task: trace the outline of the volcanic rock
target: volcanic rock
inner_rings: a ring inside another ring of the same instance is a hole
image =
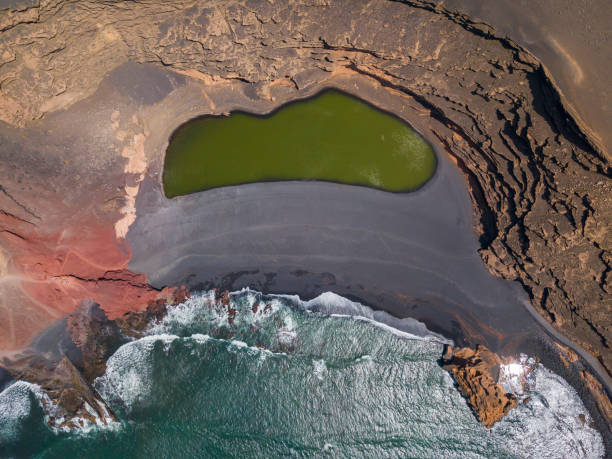
[[[134,338],[140,338],[149,325],[162,319],[166,316],[168,307],[185,301],[190,295],[189,291],[183,286],[172,291],[164,298],[160,298],[149,303],[144,311],[139,312],[131,311],[126,312],[123,316],[114,319],[113,323],[122,331],[124,335]]]
[[[45,413],[48,417],[50,426],[56,428],[74,428],[83,427],[86,421],[92,424],[105,425],[117,419],[104,400],[98,396],[80,372],[65,355],[58,363],[50,361],[35,355],[24,355],[9,362],[3,362],[13,378],[25,381],[39,385],[43,392],[41,400]]]
[[[81,353],[81,357],[76,364],[81,370],[86,381],[91,384],[95,378],[102,375],[106,368],[106,361],[117,349],[123,342],[119,328],[115,322],[110,321],[99,305],[91,300],[84,300],[74,312],[68,316],[67,324],[73,341]]]
[[[518,405],[517,396],[506,392],[502,385],[497,383],[499,375],[499,369],[502,362],[499,356],[480,344],[476,349],[464,348],[454,348],[446,346],[443,358],[443,367],[450,372],[459,387],[460,392],[467,400],[479,421],[486,426],[490,427],[506,415],[510,410]]]

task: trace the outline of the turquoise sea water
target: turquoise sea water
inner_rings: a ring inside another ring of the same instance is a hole
[[[423,328],[409,321],[393,324],[415,333],[400,332],[371,319],[386,319],[331,293],[307,303],[295,297],[266,296],[247,290],[231,294],[231,306],[237,310],[234,319],[223,309],[214,308],[211,293],[198,294],[172,310],[163,322],[152,326],[147,336],[124,345],[109,359],[107,371],[94,385],[121,419],[110,427],[97,427],[69,432],[55,432],[45,426],[36,386],[17,382],[0,394],[0,440],[3,456],[70,457],[496,457],[600,457],[604,454],[601,436],[588,425],[589,416],[577,395],[566,382],[540,365],[536,370],[529,402],[521,405],[490,430],[478,423],[448,374],[437,363],[443,347],[438,336],[425,334]],[[586,415],[586,424],[578,415]]]

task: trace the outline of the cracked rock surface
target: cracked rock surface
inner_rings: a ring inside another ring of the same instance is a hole
[[[482,260],[494,275],[521,282],[538,312],[557,329],[587,349],[612,373],[612,273],[612,237],[608,231],[612,218],[612,169],[605,153],[589,138],[588,130],[570,115],[551,77],[533,56],[509,40],[495,37],[491,28],[422,1],[393,2],[303,1],[172,1],[144,0],[136,2],[45,0],[0,11],[0,111],[2,142],[0,169],[0,273],[6,277],[24,274],[23,255],[57,246],[56,239],[29,243],[47,222],[68,221],[72,213],[58,217],[52,206],[40,204],[41,182],[50,177],[49,202],[73,189],[81,172],[89,189],[98,189],[105,200],[91,204],[91,216],[112,224],[130,213],[122,210],[146,168],[137,162],[141,130],[136,120],[124,123],[112,144],[89,151],[85,139],[102,135],[116,119],[93,127],[84,119],[86,134],[69,127],[57,130],[82,142],[82,156],[46,156],[37,143],[21,138],[19,133],[41,129],[48,117],[91,96],[110,72],[128,61],[162,67],[207,86],[223,80],[244,82],[253,100],[272,100],[274,88],[282,86],[294,92],[318,84],[335,72],[349,71],[377,80],[380,84],[417,101],[423,113],[437,120],[433,134],[463,170],[473,199]],[[119,277],[151,300],[155,298],[140,278],[135,287],[130,273],[111,274],[125,267],[126,249],[107,263],[73,263],[73,269],[42,266],[41,283],[53,276],[74,276],[64,281],[78,285]],[[132,102],[150,106],[167,93],[152,82],[133,82]],[[107,181],[88,177],[105,170],[114,177],[130,172],[125,194],[116,194]],[[10,325],[14,306],[4,303],[2,328]],[[28,276],[35,269],[26,262]],[[123,144],[132,148],[123,155]],[[104,242],[115,240],[105,233]]]

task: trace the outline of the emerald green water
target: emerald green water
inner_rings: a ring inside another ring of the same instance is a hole
[[[172,137],[166,155],[163,178],[166,196],[173,197],[217,187],[264,181],[295,180],[319,180],[366,186],[396,192],[413,190],[424,184],[435,172],[436,158],[431,146],[404,122],[353,97],[331,89],[305,101],[294,102],[265,117],[237,112],[228,117],[208,117],[196,119],[181,126]]]
[[[0,457],[77,458],[312,458],[327,457],[358,458],[420,458],[561,457],[568,458],[603,457],[604,448],[601,436],[589,426],[590,417],[576,393],[563,379],[541,366],[536,370],[528,404],[524,402],[490,430],[484,427],[475,418],[447,372],[438,363],[443,347],[437,342],[398,332],[377,322],[344,315],[348,313],[368,315],[362,306],[329,292],[307,303],[295,297],[267,295],[251,291],[232,292],[229,302],[236,311],[234,319],[214,301],[214,292],[193,293],[189,300],[171,309],[167,317],[148,330],[146,337],[123,344],[108,361],[105,374],[95,381],[94,388],[113,410],[120,421],[105,427],[92,427],[77,431],[55,431],[46,426],[38,386],[18,381],[0,393]]]

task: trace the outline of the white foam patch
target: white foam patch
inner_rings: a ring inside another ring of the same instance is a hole
[[[28,416],[32,408],[30,394],[36,391],[42,392],[39,386],[22,381],[18,381],[3,390],[0,394],[0,444],[14,439],[19,433],[19,428],[24,419]]]
[[[129,411],[135,404],[145,400],[150,392],[152,380],[152,366],[150,360],[151,352],[156,342],[162,342],[166,351],[174,340],[179,338],[175,335],[160,335],[148,336],[121,346],[108,360],[106,372],[94,381],[94,387],[103,398],[108,401],[119,399]]]
[[[373,358],[369,355],[366,354],[366,355],[361,356],[356,359],[355,358],[355,363],[368,362],[373,362]]]
[[[187,329],[195,324],[205,322],[209,325],[214,325],[218,327],[230,327],[230,320],[229,311],[225,308],[216,306],[215,292],[213,290],[194,294],[184,302],[169,308],[166,316],[159,322],[151,325],[147,331],[147,335],[158,335],[166,333],[173,333]],[[252,307],[260,300],[261,294],[246,288],[239,291],[230,293],[230,300],[236,308],[235,300],[238,295],[240,301],[245,301],[247,313],[241,312],[234,317],[234,325],[244,322],[255,324],[272,314],[276,313],[283,306],[282,302],[275,298],[271,298],[265,301],[265,305],[260,305],[253,314]]]
[[[328,291],[309,301],[301,301],[297,296],[297,301],[306,309],[310,311],[316,311],[336,317],[352,317],[359,320],[364,320],[369,322],[376,326],[405,339],[416,340],[422,340],[453,345],[453,341],[446,338],[427,329],[423,323],[411,318],[406,318],[400,319],[393,316],[384,311],[376,310],[357,302],[352,301],[335,293]]]
[[[211,339],[211,337],[207,334],[196,334],[198,333],[191,335],[191,337],[190,338],[201,344],[205,343]]]
[[[233,346],[241,348],[247,348],[249,347],[247,343],[239,340],[231,340],[230,345],[231,346]]]
[[[314,360],[312,361],[313,365],[313,372],[316,377],[320,380],[322,381],[324,378],[327,371],[327,367],[325,361],[321,359],[322,360]]]
[[[562,378],[541,365],[537,365],[533,371],[534,377],[533,391],[527,393],[531,398],[529,402],[520,404],[490,430],[502,440],[504,448],[513,456],[525,457],[602,458],[605,453],[603,440],[599,432],[588,425],[593,421],[575,390]]]
[[[515,361],[501,364],[498,379],[498,383],[502,385],[506,391],[514,394],[518,396],[524,395],[526,390],[530,389],[535,378],[534,377],[533,371],[536,366],[536,360],[524,354],[520,354],[519,359]]]
[[[264,360],[266,355],[277,356],[287,356],[287,354],[283,352],[273,352],[267,349],[254,346],[250,346],[246,343],[242,341],[238,340],[229,340],[228,351],[232,352],[241,351],[239,350],[245,351],[250,355],[255,355],[260,354],[260,359]],[[228,340],[213,338],[209,339],[221,342],[228,342]]]
[[[185,328],[202,319],[203,313],[203,308],[206,307],[211,310],[210,305],[214,303],[215,297],[213,290],[197,294],[194,294],[184,302],[168,308],[166,316],[158,323],[153,324],[146,332],[150,335],[154,335],[158,336],[166,333],[174,327]],[[227,317],[217,317],[218,322],[222,320],[227,321]]]

